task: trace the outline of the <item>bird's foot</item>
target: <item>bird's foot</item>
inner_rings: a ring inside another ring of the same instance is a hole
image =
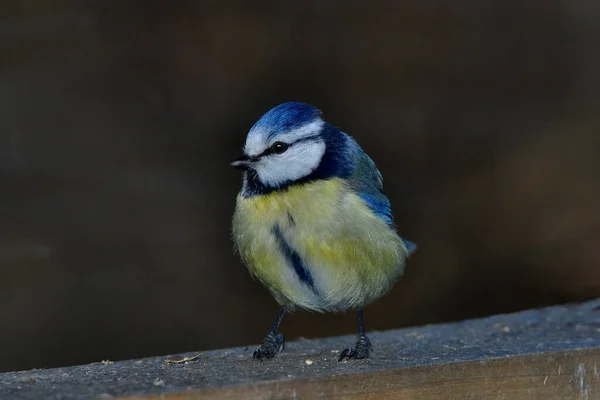
[[[338,361],[341,361],[346,358],[362,359],[370,357],[370,352],[373,348],[371,343],[367,336],[363,334],[360,334],[354,347],[350,347],[345,349],[340,353]]]
[[[285,342],[284,337],[285,336],[281,333],[274,335],[271,331],[264,339],[261,347],[256,350],[253,355],[253,358],[258,360],[269,359],[273,358],[276,354],[284,349]]]

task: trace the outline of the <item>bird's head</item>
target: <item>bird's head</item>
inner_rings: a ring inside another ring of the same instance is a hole
[[[245,170],[244,190],[254,192],[267,192],[302,180],[313,175],[320,169],[324,170],[324,158],[329,158],[326,153],[334,148],[339,148],[339,142],[344,139],[343,134],[323,121],[319,110],[311,105],[295,102],[288,102],[276,106],[261,117],[250,130],[247,136],[243,156],[234,161],[231,165],[237,168]]]

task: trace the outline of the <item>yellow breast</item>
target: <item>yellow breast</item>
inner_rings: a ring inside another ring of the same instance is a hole
[[[248,198],[238,196],[233,222],[233,236],[239,253],[253,275],[257,276],[270,290],[280,303],[290,303],[314,310],[339,310],[362,306],[386,293],[402,273],[407,250],[394,230],[380,218],[372,212],[360,197],[352,192],[341,178],[333,178],[290,187],[286,190]],[[276,226],[285,241],[298,255],[314,281],[314,288],[308,288],[300,282],[289,260],[273,232]]]

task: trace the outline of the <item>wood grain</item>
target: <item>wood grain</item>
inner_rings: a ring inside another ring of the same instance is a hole
[[[375,351],[368,360],[337,361],[338,351],[354,341],[354,336],[348,336],[289,342],[284,351],[272,360],[261,362],[252,359],[253,346],[204,352],[199,357],[194,353],[115,362],[99,362],[87,365],[53,369],[25,371],[0,374],[0,399],[36,400],[43,398],[70,400],[99,398],[191,400],[202,399],[226,400],[233,399],[336,399],[359,400],[404,399],[600,399],[600,300],[547,308],[454,323],[369,333]],[[178,363],[168,362],[190,357],[188,362]]]
[[[557,399],[600,399],[600,349],[593,349],[530,355],[402,369],[335,376],[322,379],[317,378],[283,382],[270,382],[231,388],[224,388],[158,395],[142,398],[151,399],[191,400],[204,399],[210,400],[249,399],[333,399],[350,400],[425,399]]]

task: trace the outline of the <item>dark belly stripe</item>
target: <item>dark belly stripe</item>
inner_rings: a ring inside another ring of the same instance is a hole
[[[313,278],[309,270],[305,267],[301,258],[297,252],[291,248],[284,238],[280,228],[277,224],[273,229],[273,233],[276,239],[278,244],[289,262],[293,267],[296,274],[301,282],[305,283],[315,294],[317,293],[314,284]]]

